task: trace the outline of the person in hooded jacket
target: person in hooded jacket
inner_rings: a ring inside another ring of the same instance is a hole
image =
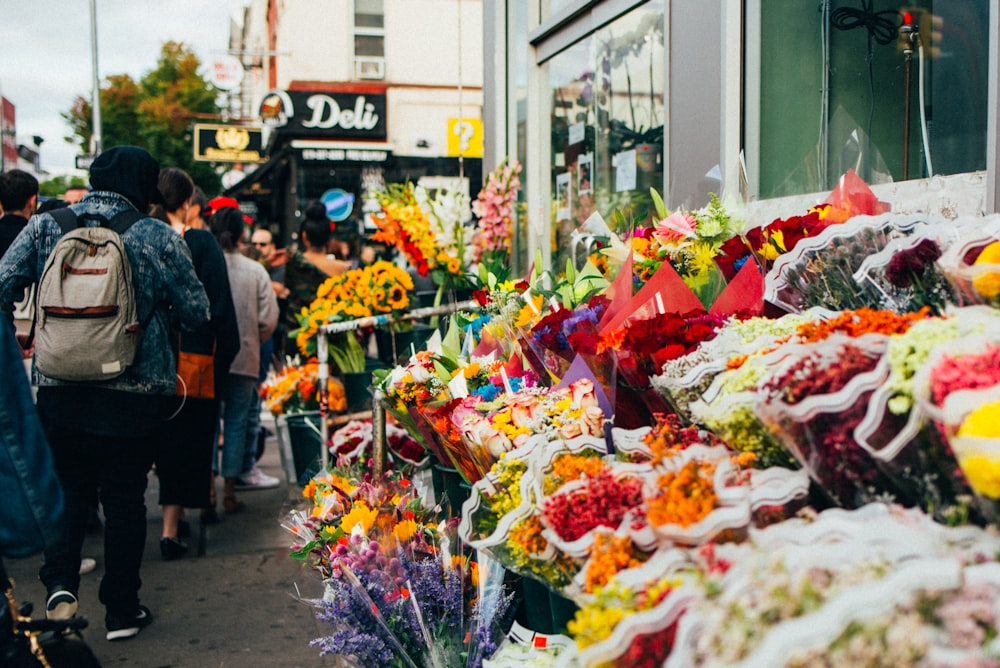
[[[210,319],[209,300],[196,274],[185,240],[161,221],[147,215],[133,224],[120,235],[131,269],[139,322],[146,323],[133,361],[120,375],[105,381],[69,382],[43,376],[33,367],[33,379],[38,386],[37,408],[65,496],[65,513],[58,540],[46,548],[40,578],[47,589],[46,616],[51,619],[67,619],[77,615],[81,551],[86,530],[89,501],[97,490],[104,513],[104,572],[98,595],[104,606],[108,641],[134,637],[153,620],[151,610],[140,604],[141,566],[147,531],[145,493],[153,456],[154,434],[161,428],[166,410],[165,399],[176,394],[176,359],[171,342],[171,317],[188,332],[206,324]],[[109,221],[118,214],[132,209],[148,215],[150,205],[164,201],[157,187],[160,168],[155,158],[142,148],[118,145],[101,153],[90,166],[91,193],[70,208],[80,221],[86,213]],[[8,315],[29,286],[39,280],[46,261],[64,232],[51,212],[32,217],[0,261],[0,306]],[[88,216],[86,225],[99,224]]]

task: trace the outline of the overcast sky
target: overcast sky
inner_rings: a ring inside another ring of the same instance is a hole
[[[33,135],[45,138],[41,148],[41,168],[53,174],[74,173],[74,158],[79,152],[78,147],[63,140],[71,131],[60,114],[68,112],[76,95],[90,98],[92,73],[90,17],[90,0],[0,0],[0,94],[15,105],[18,142],[31,145]],[[162,44],[169,40],[184,42],[193,49],[205,66],[227,48],[230,16],[235,16],[248,0],[96,0],[99,75],[102,79],[115,74],[128,74],[137,79],[154,68]]]

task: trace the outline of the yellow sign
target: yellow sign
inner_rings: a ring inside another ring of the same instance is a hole
[[[262,129],[249,127],[205,124],[195,124],[194,160],[224,162],[259,162],[264,159]]]
[[[448,118],[448,125],[447,156],[456,157],[483,158],[483,124],[481,118]]]

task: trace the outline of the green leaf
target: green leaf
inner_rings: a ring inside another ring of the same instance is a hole
[[[318,541],[311,541],[299,549],[292,551],[289,556],[294,559],[303,561],[307,559],[315,548],[319,545]]]
[[[461,352],[461,347],[460,328],[454,315],[449,318],[448,327],[444,338],[442,341],[442,354],[450,359],[457,360]]]
[[[655,188],[650,188],[650,194],[653,201],[657,216],[661,220],[665,218],[670,214],[663,200]]]

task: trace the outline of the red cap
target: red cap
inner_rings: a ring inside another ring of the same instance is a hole
[[[208,215],[223,208],[230,207],[239,209],[239,203],[234,198],[222,196],[218,196],[208,201],[206,205],[207,210],[204,214]]]

